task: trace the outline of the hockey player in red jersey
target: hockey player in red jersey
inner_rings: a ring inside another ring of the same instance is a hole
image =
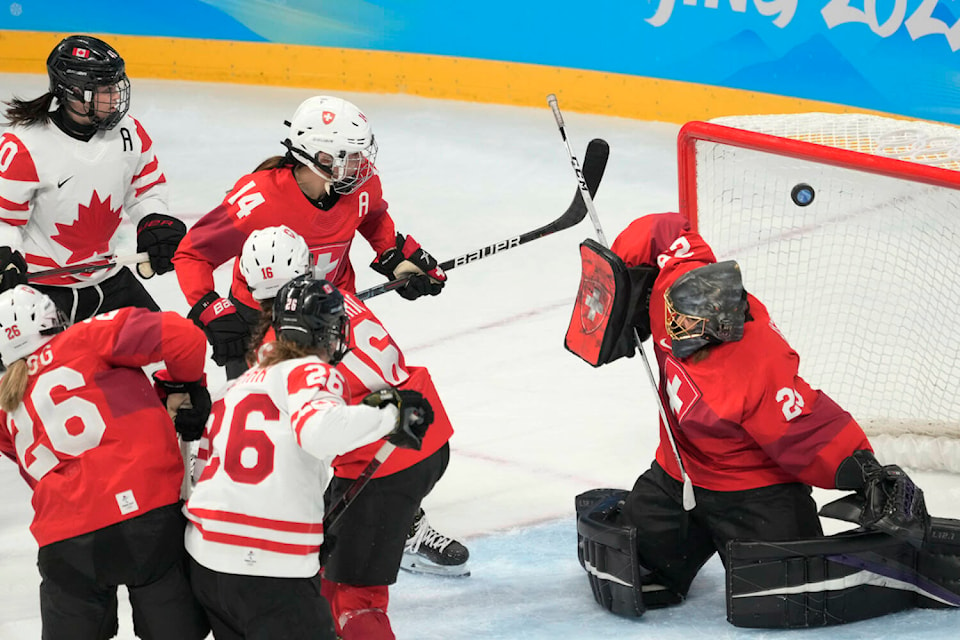
[[[343,638],[392,638],[387,612],[390,584],[395,583],[399,566],[421,572],[463,576],[468,552],[461,544],[436,532],[429,524],[419,503],[444,473],[449,459],[448,441],[454,431],[426,368],[407,366],[401,351],[371,310],[350,293],[343,294],[349,320],[351,349],[336,366],[347,382],[349,391],[345,397],[350,405],[360,404],[369,394],[396,387],[405,392],[422,392],[433,406],[434,422],[418,450],[396,450],[379,468],[376,474],[330,532],[336,541],[327,548],[323,586]],[[288,228],[283,226],[256,230],[246,239],[239,261],[240,274],[254,299],[265,309],[272,308],[274,295],[285,282],[313,270],[305,240]],[[334,503],[347,491],[375,454],[381,443],[374,443],[340,455],[333,461],[334,474],[327,500]],[[252,336],[250,359],[255,360],[258,344],[270,339],[268,323],[262,323]]]
[[[141,367],[161,361],[191,400],[193,408],[178,413],[175,426],[185,439],[199,437],[210,409],[209,395],[200,382],[206,355],[203,334],[181,316],[127,307],[66,328],[63,316],[49,297],[23,284],[0,294],[0,357],[8,368],[0,384],[0,451],[18,463],[23,477],[33,490],[34,517],[31,530],[39,546],[40,604],[44,638],[111,638],[117,631],[117,585],[127,585],[133,611],[135,631],[140,638],[204,638],[208,630],[205,616],[193,596],[187,579],[183,539],[185,522],[179,505],[183,468],[174,425]]]
[[[324,540],[324,494],[330,466],[336,456],[384,437],[399,448],[420,449],[433,415],[429,401],[415,391],[385,389],[356,405],[347,405],[350,381],[335,368],[349,348],[349,321],[342,294],[329,283],[305,275],[288,282],[277,294],[270,313],[264,312],[277,338],[259,349],[259,361],[233,384],[213,408],[213,417],[199,454],[204,469],[185,508],[190,521],[185,542],[193,560],[191,576],[195,591],[209,614],[216,638],[337,638],[331,613],[320,587],[320,547]],[[394,512],[387,506],[379,516],[390,519]]]
[[[355,105],[336,97],[316,96],[301,103],[290,121],[290,137],[283,142],[288,153],[265,160],[253,173],[240,178],[218,207],[206,214],[190,230],[173,259],[181,288],[192,308],[189,316],[204,328],[213,347],[214,362],[227,368],[228,379],[236,376],[246,368],[244,357],[251,324],[258,320],[257,304],[238,276],[239,264],[234,264],[234,279],[227,298],[214,290],[213,269],[239,255],[245,240],[253,230],[284,224],[306,240],[314,259],[316,275],[328,280],[344,292],[355,293],[355,273],[348,253],[358,231],[380,257],[370,266],[390,278],[411,274],[408,283],[397,291],[407,299],[440,293],[446,279],[436,262],[412,237],[396,233],[374,164],[378,146],[366,117]]]
[[[590,572],[597,600],[616,613],[639,616],[646,607],[680,603],[701,566],[717,551],[727,564],[727,543],[733,540],[783,541],[822,536],[822,530],[810,486],[890,493],[905,489],[913,496],[903,512],[862,524],[908,538],[922,530],[927,519],[920,490],[895,466],[882,467],[875,461],[869,441],[854,418],[823,392],[812,388],[798,373],[799,358],[775,326],[762,302],[744,290],[738,265],[732,261],[717,263],[712,250],[678,213],[647,215],[633,222],[615,241],[611,250],[629,269],[644,265],[660,269],[649,293],[649,327],[659,370],[660,391],[669,424],[660,423],[660,443],[652,467],[640,476],[630,492],[598,490],[577,496],[582,565]],[[637,582],[611,583],[613,548],[628,554]],[[684,483],[692,483],[695,506],[684,499]],[[597,567],[606,561],[609,572],[601,576]]]
[[[118,251],[120,221],[124,213],[137,226],[137,251],[149,253],[149,265],[139,265],[142,277],[172,271],[171,257],[185,232],[185,224],[168,214],[166,179],[160,167],[152,141],[139,121],[127,114],[130,103],[130,84],[123,60],[112,46],[93,36],[75,35],[63,39],[48,56],[49,91],[34,100],[11,99],[4,114],[11,125],[0,137],[0,292],[26,282],[50,296],[72,322],[128,305],[156,311],[158,306],[128,268],[116,265],[89,272],[31,277],[31,273],[81,264],[108,264]]]

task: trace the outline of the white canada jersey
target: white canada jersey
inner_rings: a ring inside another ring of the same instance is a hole
[[[334,457],[383,437],[394,428],[398,413],[392,404],[381,410],[365,405],[348,406],[343,398],[348,396],[345,379],[335,368],[312,356],[278,363],[267,368],[254,367],[239,378],[215,404],[199,447],[198,463],[205,465],[184,510],[189,522],[185,536],[187,550],[198,563],[221,573],[277,577],[311,577],[319,572],[319,549],[323,540],[324,492],[330,477],[329,465]]]
[[[159,165],[152,141],[138,121],[127,114],[114,129],[98,132],[87,142],[70,137],[51,122],[26,126],[15,125],[5,129],[0,137],[0,246],[9,246],[23,253],[30,272],[95,261],[116,253],[118,242],[117,231],[124,213],[136,224],[149,213],[168,214],[166,179]],[[119,266],[90,273],[37,282],[78,287],[98,283],[114,274]]]

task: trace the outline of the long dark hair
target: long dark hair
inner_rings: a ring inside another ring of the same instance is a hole
[[[43,124],[49,122],[51,117],[51,107],[55,96],[49,92],[32,100],[25,100],[15,97],[8,102],[3,102],[8,107],[3,112],[8,124],[28,126],[35,124]]]
[[[287,166],[293,167],[298,164],[288,152],[286,155],[281,156],[279,155],[270,157],[261,162],[254,170],[254,172],[270,170]]]

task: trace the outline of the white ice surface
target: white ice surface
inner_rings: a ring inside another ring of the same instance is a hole
[[[390,293],[369,302],[405,351],[408,363],[429,366],[456,429],[448,472],[425,502],[431,522],[443,533],[460,538],[470,546],[473,576],[462,580],[402,575],[392,591],[390,615],[400,639],[512,638],[805,638],[954,638],[960,617],[953,612],[915,611],[844,627],[786,632],[738,630],[725,622],[722,567],[714,558],[700,574],[684,606],[651,612],[638,621],[621,620],[597,608],[577,559],[572,497],[594,487],[629,487],[652,459],[658,438],[655,399],[638,357],[595,370],[562,348],[579,278],[578,243],[594,233],[588,220],[572,229],[452,271],[443,295],[410,303]],[[473,104],[390,95],[342,94],[362,107],[374,126],[380,146],[378,162],[389,207],[400,231],[412,234],[441,261],[519,234],[553,220],[567,207],[577,186],[550,110]],[[132,112],[153,137],[171,189],[171,210],[190,224],[216,204],[237,179],[264,158],[282,152],[283,124],[303,98],[325,91],[134,80]],[[601,136],[611,144],[610,162],[595,203],[610,241],[637,215],[677,208],[675,125],[566,113],[566,129],[580,158],[589,139]],[[30,492],[9,460],[0,465],[0,640],[40,637],[35,543],[29,533]],[[935,515],[960,517],[960,483],[954,475],[915,474]],[[0,74],[0,95],[31,98],[45,91],[45,76]],[[188,311],[173,274],[145,282],[164,308]],[[353,254],[360,290],[383,280],[365,266],[374,257],[361,238]],[[133,638],[128,605],[122,600],[120,639]],[[229,271],[218,270],[221,293],[226,291]],[[214,388],[223,375],[211,362]],[[830,492],[817,492],[820,504],[836,496]],[[123,229],[133,251],[132,228]]]

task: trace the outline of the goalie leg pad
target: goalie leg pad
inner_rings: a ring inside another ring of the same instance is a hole
[[[616,489],[595,489],[576,497],[578,541],[578,556],[581,566],[586,570],[593,595],[601,606],[615,614],[628,617],[641,617],[646,609],[676,604],[682,601],[682,597],[662,585],[656,583],[651,572],[642,566],[638,558],[637,531],[635,527],[618,524],[617,519],[622,503],[628,492]]]
[[[907,542],[882,532],[860,530],[831,537],[783,542],[755,542],[731,541],[727,548],[727,620],[736,626],[759,628],[799,628],[834,625],[872,618],[917,606],[960,607],[960,522],[936,518],[941,536],[956,536],[946,544],[929,544],[919,551]]]
[[[939,593],[939,597],[928,597],[923,594],[918,594],[917,606],[924,608],[952,608],[960,606],[960,520],[944,518],[933,517],[927,538],[917,553],[917,573],[930,581],[947,593]]]

